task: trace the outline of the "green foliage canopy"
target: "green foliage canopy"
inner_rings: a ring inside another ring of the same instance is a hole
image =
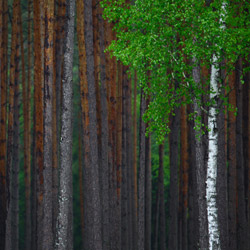
[[[130,3],[124,0],[103,0],[102,5],[104,9],[104,17],[114,24],[114,29],[116,33],[116,38],[108,48],[117,59],[122,61],[124,65],[129,65],[131,70],[136,70],[140,84],[146,95],[150,95],[151,101],[143,118],[150,124],[149,131],[156,131],[158,141],[162,141],[165,135],[169,130],[169,115],[173,113],[174,108],[184,103],[190,104],[195,98],[200,105],[211,106],[212,102],[201,104],[201,96],[210,92],[203,86],[210,83],[195,83],[192,76],[192,70],[195,64],[202,66],[211,67],[213,55],[217,56],[219,66],[223,60],[227,62],[226,69],[227,74],[233,69],[233,65],[239,57],[248,59],[250,50],[250,25],[249,11],[250,3],[246,1],[213,0],[212,4],[208,1],[186,0],[136,0]],[[226,28],[221,29],[221,21]]]

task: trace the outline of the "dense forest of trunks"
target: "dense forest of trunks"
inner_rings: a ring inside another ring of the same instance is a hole
[[[0,0],[0,82],[1,86],[0,135],[0,250],[71,250],[75,249],[94,250],[193,250],[197,249],[250,250],[250,74],[245,70],[250,64],[240,56],[229,75],[226,70],[200,65],[193,61],[192,75],[195,82],[203,89],[201,101],[193,100],[190,104],[185,103],[186,96],[182,96],[183,105],[174,107],[174,113],[170,115],[168,125],[171,131],[162,143],[158,145],[154,133],[145,134],[150,125],[142,118],[153,98],[139,87],[140,81],[136,72],[105,50],[117,38],[113,22],[103,18],[103,11],[99,0],[27,0]],[[219,87],[224,91],[222,96],[227,97],[229,105],[225,106],[223,99],[209,96],[207,82],[214,72],[220,80]],[[208,165],[216,165],[214,190],[212,196],[207,189],[211,174]],[[210,98],[216,98],[216,116],[204,109],[203,105]],[[214,160],[211,164],[211,136],[216,135],[217,140]],[[208,130],[195,130],[197,119],[189,119],[192,114],[196,115]],[[208,195],[217,204],[209,210]],[[151,71],[147,71],[147,78],[147,88],[150,88]],[[216,211],[212,223],[209,211]],[[210,229],[214,222],[218,228]],[[130,1],[122,1],[129,6]]]

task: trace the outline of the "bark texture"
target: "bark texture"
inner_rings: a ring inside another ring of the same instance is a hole
[[[56,250],[73,250],[73,228],[71,215],[73,215],[73,201],[72,166],[72,112],[73,84],[73,62],[74,40],[74,28],[75,6],[75,0],[68,0],[66,3],[66,15],[67,19],[65,33],[66,38],[65,43],[63,61],[62,93],[62,116],[60,148],[60,172],[59,177],[60,181],[59,202],[59,210],[57,224],[57,229]]]
[[[53,231],[53,199],[52,184],[53,180],[52,169],[52,108],[52,100],[53,96],[52,92],[53,78],[53,41],[54,17],[54,1],[45,0],[45,31],[44,54],[44,118],[44,167],[43,172],[44,182],[44,186],[43,217],[43,244],[42,249],[52,250],[54,242]]]
[[[198,207],[199,229],[199,244],[198,248],[203,249],[208,249],[209,244],[208,243],[208,227],[207,216],[206,193],[206,174],[204,162],[205,162],[204,156],[203,139],[200,131],[195,130],[195,147],[196,151],[195,155],[196,161],[196,176],[198,200]],[[198,65],[194,65],[193,70],[193,77],[196,84],[199,85],[201,81],[200,72],[200,68]],[[195,117],[201,117],[201,112],[200,103],[198,103],[198,100],[194,100],[194,112],[195,112],[197,116]],[[196,127],[199,127],[199,124],[194,123]],[[194,64],[196,64],[197,63],[195,59],[194,60]]]

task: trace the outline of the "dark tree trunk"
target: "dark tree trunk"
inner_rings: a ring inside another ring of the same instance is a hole
[[[80,135],[78,139],[78,144],[79,146],[78,151],[79,169],[78,174],[79,172],[79,186],[80,204],[80,210],[81,228],[81,234],[83,240],[84,234],[84,210],[83,193],[83,163],[82,159],[83,149],[83,141],[82,132],[81,132],[83,129],[82,122],[82,118],[80,114],[79,116],[80,121],[79,124],[79,135]]]
[[[53,39],[54,17],[54,1],[49,1],[45,0],[45,31],[44,54],[44,167],[43,172],[44,182],[44,186],[43,215],[43,242],[42,249],[52,250],[54,242],[53,231],[53,194],[52,189],[53,185],[52,164],[52,101],[53,95],[52,91],[53,79]]]
[[[146,155],[145,164],[145,212],[145,250],[150,250],[151,248],[151,226],[152,228],[151,222],[151,218],[152,208],[151,210],[152,202],[152,185],[151,166],[151,137],[149,134],[145,141],[145,157]],[[146,103],[147,107],[149,103],[149,99],[147,99]]]
[[[136,109],[137,103],[136,99],[137,97],[137,80],[136,71],[135,73],[134,80],[134,84],[133,95],[134,93],[133,100],[133,149],[133,165],[132,180],[132,245],[134,249],[136,249],[137,243],[137,216],[138,207],[137,184],[137,107]]]
[[[139,181],[138,190],[138,250],[144,250],[145,248],[145,158],[146,160],[145,151],[145,136],[146,126],[144,122],[142,117],[146,110],[146,104],[145,97],[143,91],[141,91],[141,95],[140,116],[140,128],[139,132],[140,138],[140,150],[139,148],[140,155],[139,176],[139,178],[138,183]]]
[[[182,199],[181,198],[182,202],[180,205],[181,217],[181,223],[182,227],[178,230],[181,232],[182,245],[180,245],[180,249],[185,250],[187,250],[188,246],[187,235],[187,224],[188,194],[188,165],[189,161],[188,156],[188,134],[187,113],[187,107],[182,105],[181,110],[181,157],[181,161],[182,175],[180,176],[181,182],[182,183],[180,192]]]
[[[229,249],[232,250],[237,249],[236,232],[237,234],[236,227],[236,117],[233,111],[228,111],[228,142],[229,140],[228,148],[228,218],[229,240]],[[234,70],[230,76],[229,74],[229,85],[230,89],[229,96],[229,104],[236,108],[236,98],[235,81],[236,83],[235,74]]]
[[[178,204],[179,200],[178,183],[178,173],[179,159],[178,155],[179,151],[178,149],[180,129],[180,109],[176,107],[174,111],[175,115],[171,117],[171,131],[169,136],[170,154],[170,193],[169,224],[169,249],[177,250],[178,248]]]
[[[122,164],[122,132],[123,134],[122,125],[122,66],[120,62],[118,62],[118,73],[117,94],[117,99],[116,97],[117,102],[117,106],[116,121],[117,121],[116,125],[116,159],[117,187],[117,197],[120,203],[119,202],[120,207],[119,212],[120,212],[119,217],[120,221],[119,230],[119,245],[118,247],[120,250],[121,246],[121,236],[122,238],[121,231],[121,227],[122,229],[121,222],[121,213],[122,209],[121,204],[122,204],[121,195],[121,190],[122,170],[121,172]]]
[[[225,150],[225,140],[226,142],[225,133],[225,118],[223,102],[219,100],[218,106],[220,109],[218,115],[217,121],[218,129],[218,144],[217,167],[217,179],[216,183],[217,197],[218,219],[218,223],[220,234],[220,246],[222,250],[228,250],[228,204],[227,181],[227,172]]]
[[[164,166],[163,162],[164,158],[164,146],[163,144],[159,146],[159,175],[158,179],[159,197],[159,244],[160,250],[166,250],[166,224],[165,209],[165,205],[164,186]]]
[[[8,201],[7,201],[6,176],[6,131],[7,125],[6,121],[7,115],[7,74],[8,70],[7,57],[7,39],[8,35],[7,14],[7,1],[0,0],[0,31],[1,29],[0,38],[0,45],[1,49],[0,50],[1,72],[0,71],[1,79],[1,96],[0,125],[0,191],[1,189],[0,196],[0,248],[5,250],[6,227],[7,209],[6,211]]]
[[[121,66],[122,70],[122,125],[122,175],[121,198],[121,203],[122,201],[121,210],[121,236],[122,234],[121,243],[121,250],[125,250],[129,249],[129,219],[128,190],[128,174],[129,162],[129,158],[127,154],[128,150],[128,144],[127,146],[128,138],[127,117],[128,90],[128,77],[126,73],[127,67],[125,66]]]
[[[34,156],[35,160],[36,184],[36,249],[41,250],[42,244],[43,231],[42,226],[43,211],[42,207],[43,197],[43,139],[43,92],[42,61],[41,36],[42,38],[41,25],[41,15],[40,6],[41,2],[37,0],[33,0],[34,16],[34,98],[35,120],[34,128],[35,130],[35,149]]]
[[[101,98],[101,123],[102,121],[101,128],[102,145],[101,156],[102,156],[101,163],[101,170],[100,174],[101,184],[101,195],[102,217],[102,246],[103,250],[109,250],[109,242],[110,238],[109,229],[109,198],[108,183],[109,179],[108,164],[108,111],[107,98],[106,75],[106,71],[104,47],[104,21],[102,17],[102,13],[100,13],[98,17],[99,17],[99,21],[100,51],[100,66]]]
[[[19,250],[19,112],[20,108],[19,95],[19,72],[20,50],[20,22],[18,17],[18,28],[16,36],[15,57],[15,64],[14,93],[14,118],[13,149],[13,158],[11,178],[11,201],[12,205],[11,206],[11,239],[12,243],[11,245],[13,250]],[[20,8],[20,1],[18,1],[18,8]]]
[[[87,109],[85,113],[86,119],[84,126],[85,126],[84,145],[85,153],[84,176],[84,191],[85,189],[84,198],[84,211],[85,215],[84,219],[85,223],[84,234],[84,249],[102,250],[101,218],[100,188],[99,181],[98,154],[97,136],[96,105],[95,83],[94,70],[94,60],[93,37],[92,3],[92,0],[84,0],[84,15],[85,37],[86,59],[87,63],[86,68],[87,85],[86,88],[87,92],[83,94],[87,95]],[[84,47],[84,44],[80,45]]]
[[[196,250],[198,249],[199,235],[199,223],[197,213],[198,215],[198,201],[196,171],[196,157],[195,136],[195,132],[193,128],[194,126],[194,121],[190,120],[188,124],[189,126],[188,137],[188,141],[192,143],[189,144],[188,152],[190,156],[189,159],[189,179],[188,186],[189,184],[188,195],[188,209],[189,213],[188,226],[188,249],[192,249]],[[193,109],[191,105],[188,106],[189,111],[188,112],[189,114],[193,112]]]
[[[197,185],[198,203],[198,207],[199,229],[199,247],[197,248],[204,249],[208,249],[208,228],[207,215],[206,192],[206,178],[205,159],[203,139],[201,132],[196,130],[195,133],[195,145],[196,157],[195,155],[196,161],[196,179]],[[201,82],[200,71],[200,67],[195,65],[193,69],[193,77],[195,82],[198,86]],[[196,119],[197,117],[201,118],[202,116],[200,105],[196,99],[194,102],[194,111],[196,114]],[[199,124],[195,124],[196,127],[199,127]],[[194,63],[198,63],[195,61],[194,59]]]
[[[11,49],[10,70],[9,93],[9,99],[8,122],[8,131],[7,154],[7,163],[6,167],[7,173],[7,184],[8,202],[7,209],[6,234],[6,241],[5,250],[15,249],[16,250],[19,244],[13,239],[18,240],[14,226],[16,217],[15,212],[16,207],[12,207],[16,205],[15,198],[19,198],[15,196],[17,191],[12,189],[18,188],[18,183],[16,183],[16,166],[14,160],[15,155],[14,154],[14,139],[15,132],[14,134],[16,119],[15,109],[17,104],[16,101],[16,73],[19,69],[17,68],[19,59],[19,45],[18,41],[19,37],[18,20],[18,0],[13,1],[13,11],[12,28]]]
[[[246,209],[245,196],[244,173],[244,167],[243,148],[243,144],[242,135],[243,137],[242,124],[243,120],[242,119],[243,112],[242,101],[243,94],[242,93],[242,84],[240,78],[241,77],[242,65],[241,59],[239,59],[237,63],[236,70],[236,91],[237,96],[236,98],[237,102],[237,106],[236,129],[236,158],[237,180],[237,195],[238,199],[237,204],[238,204],[237,215],[237,237],[238,249],[247,250],[247,230]]]
[[[72,114],[73,82],[73,62],[74,40],[74,28],[75,6],[75,0],[68,0],[66,3],[66,17],[67,17],[65,33],[65,44],[63,62],[62,92],[62,108],[60,152],[60,170],[59,177],[60,181],[59,202],[59,210],[57,224],[57,237],[56,250],[73,250],[73,230],[72,219],[73,213],[72,198],[73,194],[72,173]]]
[[[248,119],[249,113],[249,109],[248,105],[249,101],[249,83],[248,76],[249,72],[248,72],[243,75],[243,77],[244,83],[242,87],[243,101],[242,120],[243,118],[242,129],[243,149],[244,169],[244,181],[245,191],[246,211],[246,219],[247,229],[249,233],[249,227],[248,223],[249,219],[248,198],[249,194],[248,168],[249,164],[248,144],[249,136],[248,138],[249,132],[249,124],[250,126]],[[247,237],[247,249],[249,249],[250,243],[249,239]],[[249,63],[244,62],[244,66],[249,66]]]

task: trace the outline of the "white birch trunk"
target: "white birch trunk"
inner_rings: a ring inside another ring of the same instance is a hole
[[[207,182],[206,180],[207,186],[206,192],[207,204],[208,223],[209,243],[209,249],[213,250],[220,249],[220,242],[218,222],[218,212],[216,200],[217,196],[216,188],[217,174],[217,165],[218,143],[217,116],[217,110],[216,112],[217,105],[217,101],[216,104],[209,108],[208,127],[209,131],[208,138],[208,155],[207,178]],[[217,64],[218,58],[213,54],[213,63],[211,73],[210,88],[212,92],[210,94],[210,100],[213,100],[218,94],[218,78],[219,70]]]
[[[218,141],[217,110],[218,106],[217,99],[215,105],[211,106],[209,110],[208,125],[209,132],[208,137],[208,155],[207,178],[207,187],[206,191],[207,205],[208,223],[209,241],[209,250],[221,250],[220,235],[218,221],[217,193],[216,189],[217,175],[217,165],[218,145]],[[210,100],[214,99],[219,96],[218,83],[219,71],[218,58],[214,53],[213,57],[211,70],[210,89],[211,91],[210,96]],[[223,20],[225,16],[225,12],[226,4],[222,2],[222,12],[220,17],[221,29],[225,29],[225,25],[223,24]]]

